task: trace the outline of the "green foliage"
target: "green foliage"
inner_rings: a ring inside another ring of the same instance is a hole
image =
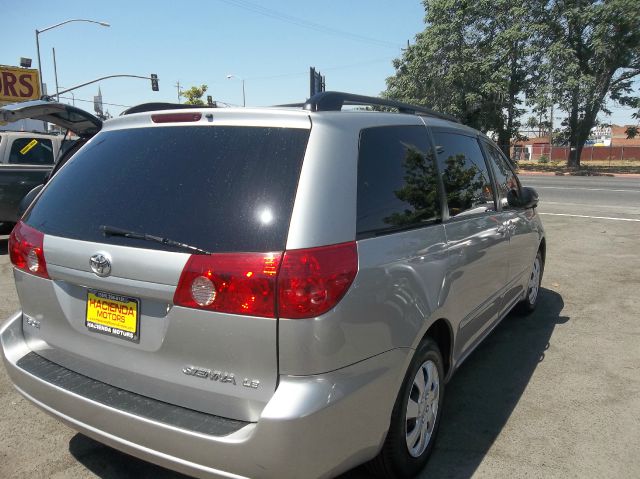
[[[194,86],[188,89],[181,92],[181,96],[186,98],[185,104],[196,105],[201,106],[205,105],[204,101],[201,99],[207,90],[209,88],[204,84],[199,87]]]
[[[402,201],[412,206],[413,210],[407,209],[402,213],[395,213],[384,219],[385,223],[395,226],[411,225],[430,220],[437,217],[440,207],[437,180],[438,176],[432,154],[425,155],[414,147],[408,146],[404,162],[405,174],[403,187],[395,192],[396,197]]]
[[[416,36],[415,43],[406,49],[400,58],[394,60],[395,74],[387,80],[387,89],[382,95],[412,103],[423,104],[458,117],[464,123],[481,130],[495,132],[500,146],[506,152],[518,129],[524,100],[543,121],[536,122],[540,132],[549,130],[548,113],[554,104],[567,114],[561,136],[575,149],[569,163],[578,164],[579,155],[599,112],[606,112],[606,99],[640,109],[640,100],[633,90],[633,79],[640,74],[640,5],[637,0],[524,0],[520,2],[509,0],[423,0],[425,11],[425,30]],[[527,124],[532,127],[534,121],[530,119]]]
[[[538,159],[538,163],[544,164],[548,164],[549,162],[549,157],[546,155],[541,155]]]
[[[415,44],[409,47],[399,59],[394,60],[395,75],[387,79],[386,96],[413,103],[423,104],[458,117],[464,123],[481,130],[496,132],[500,146],[506,151],[519,125],[518,120],[523,111],[520,107],[523,99],[519,95],[525,88],[535,30],[530,27],[537,3],[533,1],[489,0],[424,0],[426,29],[416,36]]]
[[[539,66],[533,90],[533,101],[539,104],[545,101],[554,103],[568,114],[564,124],[569,143],[574,149],[569,159],[569,166],[579,166],[579,158],[583,145],[596,121],[599,112],[607,112],[605,105],[608,97],[623,105],[637,105],[638,99],[633,96],[633,78],[640,74],[640,6],[636,0],[554,0],[547,3],[540,22],[543,40],[542,45],[544,55]]]

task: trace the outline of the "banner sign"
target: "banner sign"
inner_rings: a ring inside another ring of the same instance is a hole
[[[39,75],[37,69],[28,69],[24,68],[0,65],[0,103],[13,103],[23,101],[39,99],[41,96]]]

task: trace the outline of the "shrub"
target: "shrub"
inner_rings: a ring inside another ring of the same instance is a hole
[[[546,164],[549,163],[549,157],[546,155],[542,155],[538,158],[538,162],[542,164]]]

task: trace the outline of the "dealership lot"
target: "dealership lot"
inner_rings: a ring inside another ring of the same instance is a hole
[[[542,199],[539,209],[547,230],[547,261],[539,309],[530,317],[509,316],[459,370],[448,387],[439,441],[423,477],[435,478],[500,477],[640,477],[640,465],[640,320],[640,179],[605,178],[523,177],[523,184],[536,187]],[[0,367],[0,400],[4,406],[0,411],[0,477],[101,477],[105,478],[184,477],[115,451],[72,431],[33,407],[12,388],[4,370]],[[0,237],[0,318],[6,318],[19,307],[6,250],[6,237]],[[366,478],[366,471],[358,470],[343,475],[343,479]]]

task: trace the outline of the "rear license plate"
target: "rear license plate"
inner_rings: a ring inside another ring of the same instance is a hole
[[[134,342],[139,342],[139,299],[95,290],[88,290],[87,297],[86,319],[85,324],[90,331],[108,335]]]

